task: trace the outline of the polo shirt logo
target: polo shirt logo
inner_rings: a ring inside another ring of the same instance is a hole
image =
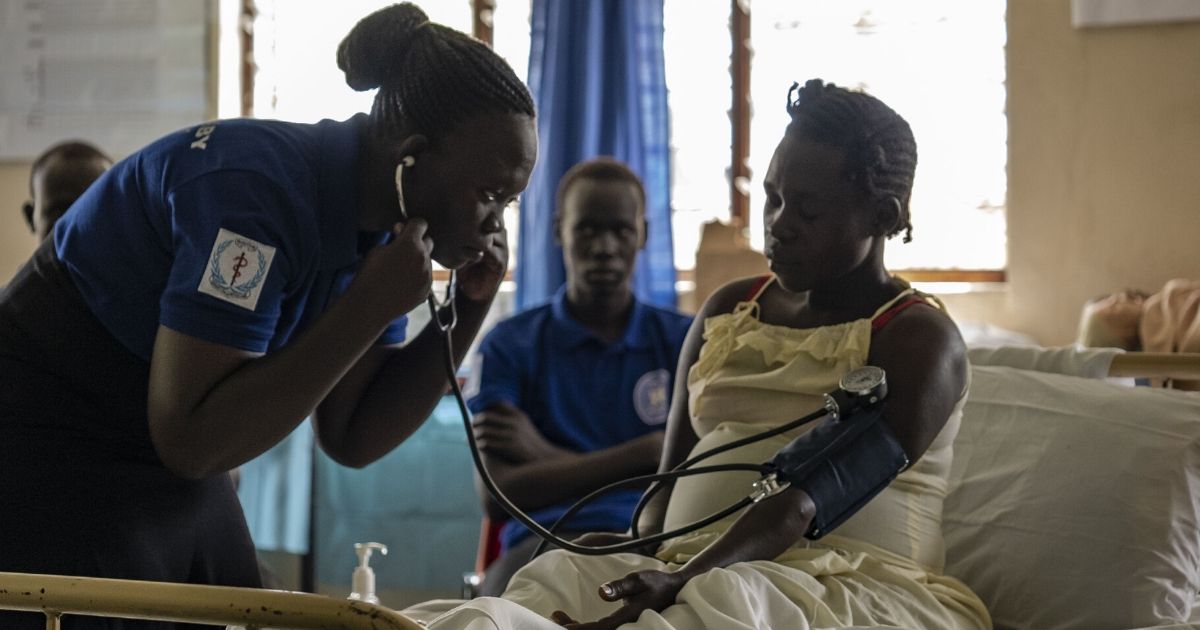
[[[275,248],[222,228],[219,231],[209,259],[207,273],[203,274],[198,291],[252,311],[256,308],[265,278],[275,255]]]
[[[636,383],[633,394],[635,410],[642,422],[648,425],[659,425],[666,422],[669,410],[668,390],[670,386],[670,375],[668,370],[660,368],[643,374]]]

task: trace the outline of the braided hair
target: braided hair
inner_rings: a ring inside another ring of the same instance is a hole
[[[794,133],[808,140],[841,148],[846,151],[846,168],[853,182],[872,199],[897,198],[901,207],[900,222],[888,237],[905,232],[903,242],[910,242],[912,238],[909,204],[917,158],[916,144],[909,124],[897,113],[877,98],[859,91],[852,91],[818,79],[811,79],[802,87],[794,83],[788,92],[787,111],[791,119],[786,133]]]
[[[426,14],[414,4],[406,2],[380,9],[359,21],[337,48],[337,62],[351,88],[360,91],[378,88],[370,114],[372,124],[386,134],[397,135],[410,128],[432,135],[442,135],[464,120],[480,114],[522,114],[532,117],[535,110],[529,91],[503,59],[483,43],[449,27],[430,22]]]

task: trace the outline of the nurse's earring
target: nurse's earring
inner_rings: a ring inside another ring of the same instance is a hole
[[[403,188],[403,171],[405,167],[412,167],[415,163],[415,157],[409,155],[402,158],[395,171],[395,184],[397,192],[401,219],[406,220],[408,219]]]

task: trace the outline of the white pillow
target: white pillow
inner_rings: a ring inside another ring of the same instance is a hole
[[[986,322],[975,320],[965,320],[956,318],[955,322],[965,343],[969,348],[979,346],[1039,346],[1036,340],[1026,334],[1016,331],[1002,328]]]
[[[943,523],[947,552],[946,573],[964,581],[980,596],[991,611],[996,627],[1038,630],[1128,628],[1186,621],[1200,584],[1200,396],[1182,392],[1122,387],[1101,381],[994,366],[973,366],[971,388],[956,442]]]
[[[1070,346],[1054,347],[1000,345],[971,347],[968,351],[969,362],[976,366],[983,365],[1000,366],[1098,379],[1103,379],[1107,377],[1114,357],[1125,351],[1114,348],[1079,348]]]

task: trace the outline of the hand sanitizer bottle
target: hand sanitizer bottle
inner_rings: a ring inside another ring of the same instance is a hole
[[[349,599],[362,601],[378,605],[380,601],[376,594],[375,585],[375,574],[368,564],[373,550],[379,550],[382,556],[387,554],[387,547],[381,543],[373,542],[357,543],[354,546],[358,559],[358,565],[352,573],[352,587]]]

